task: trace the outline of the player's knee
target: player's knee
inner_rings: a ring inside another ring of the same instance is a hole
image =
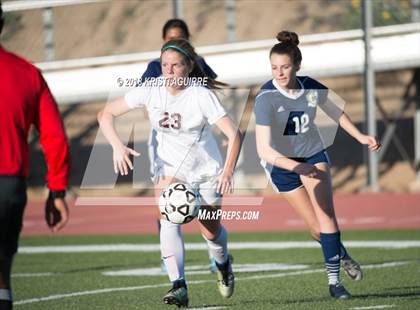
[[[309,222],[308,225],[309,232],[311,236],[314,240],[320,240],[320,232],[321,232],[319,223],[317,222],[319,221],[311,221],[313,222]]]
[[[311,227],[310,230],[311,237],[315,240],[319,241],[320,239],[320,231],[319,227]]]

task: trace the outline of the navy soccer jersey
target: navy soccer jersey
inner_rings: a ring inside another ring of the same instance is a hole
[[[309,77],[298,77],[296,78],[300,88],[294,97],[280,87],[275,80],[270,80],[263,85],[256,97],[254,110],[256,118],[256,125],[270,126],[271,132],[271,143],[273,148],[284,156],[291,158],[307,158],[323,150],[325,147],[314,120],[316,116],[317,106],[323,104],[327,97],[328,89],[320,83]]]
[[[155,59],[149,63],[146,70],[141,77],[143,81],[148,78],[158,77],[163,74],[162,73],[160,59]],[[205,75],[211,79],[216,79],[217,75],[210,67],[205,61],[203,57],[198,57],[196,61],[199,66],[202,70]]]

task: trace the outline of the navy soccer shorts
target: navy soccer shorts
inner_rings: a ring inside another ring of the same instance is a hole
[[[280,193],[285,193],[293,191],[303,186],[300,177],[297,173],[284,169],[277,167],[272,167],[272,170],[270,171],[266,169],[266,173],[272,184],[275,190]],[[324,150],[309,157],[303,158],[295,158],[293,159],[299,162],[303,162],[313,164],[326,162],[329,166],[331,164],[327,152]]]

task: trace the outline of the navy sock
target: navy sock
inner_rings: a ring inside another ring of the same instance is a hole
[[[345,247],[341,241],[340,239],[340,257],[342,259],[348,256],[348,255],[347,251]],[[320,240],[315,240],[320,244],[321,244]],[[338,233],[340,234],[340,238],[341,238],[341,235],[339,231]]]
[[[320,233],[320,242],[322,247],[322,251],[323,251],[326,270],[328,277],[328,281],[329,285],[338,283],[340,281],[339,276],[341,254],[340,247],[341,249],[340,235],[339,231],[334,233]]]
[[[340,240],[340,257],[341,259],[347,257],[348,255],[346,248],[344,246]]]
[[[340,257],[341,259],[347,256],[348,256],[347,250],[346,249],[341,241],[341,234],[339,230],[338,232],[340,240]]]

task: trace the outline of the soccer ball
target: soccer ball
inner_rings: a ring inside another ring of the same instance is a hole
[[[181,183],[173,183],[166,188],[161,194],[159,200],[159,207],[161,214],[165,216],[167,220],[175,224],[184,224],[189,222],[193,220],[198,214],[200,207],[200,198],[199,193],[187,184]]]

